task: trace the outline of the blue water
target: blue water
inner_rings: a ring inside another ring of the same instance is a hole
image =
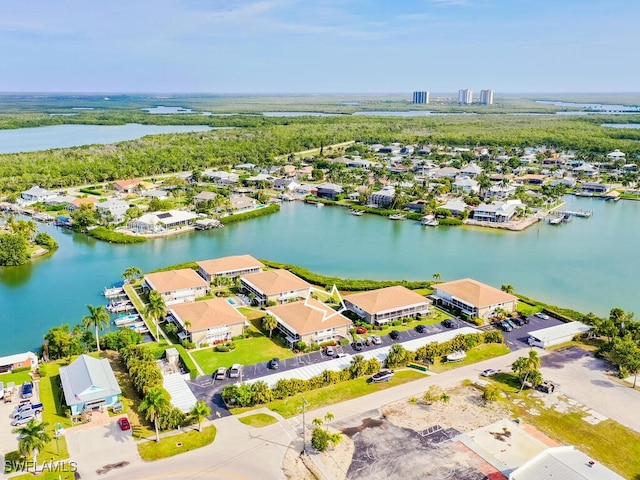
[[[207,126],[163,126],[132,124],[113,126],[91,125],[62,125],[4,130],[0,130],[0,153],[11,153],[28,152],[51,149],[97,144],[109,144],[129,140],[137,139],[147,135],[171,133],[177,133],[198,132],[212,130]]]
[[[296,202],[284,202],[279,213],[229,225],[221,229],[190,233],[134,245],[114,245],[51,227],[45,227],[60,243],[59,251],[47,258],[40,258],[22,267],[0,268],[0,320],[9,334],[0,337],[0,355],[40,346],[43,334],[51,327],[62,323],[77,324],[87,313],[86,304],[105,304],[102,289],[119,281],[124,270],[132,266],[148,271],[173,264],[248,253],[255,257],[296,264],[322,274],[354,278],[430,280],[436,271],[446,280],[471,277],[498,287],[508,282],[518,292],[555,304],[606,316],[614,305],[640,314],[640,297],[637,293],[640,264],[636,259],[640,240],[640,202],[622,200],[616,203],[596,199],[567,197],[567,208],[593,210],[595,215],[589,219],[574,218],[572,222],[555,227],[540,223],[522,232],[508,232],[468,227],[447,227],[427,228],[409,220],[394,222],[374,215],[352,216],[346,208],[333,207],[317,208]]]

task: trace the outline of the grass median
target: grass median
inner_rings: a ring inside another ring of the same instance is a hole
[[[276,418],[270,415],[263,413],[257,413],[259,414],[248,415],[237,419],[242,423],[254,427],[259,428],[270,425],[277,422]]]
[[[173,456],[182,453],[200,448],[210,444],[215,440],[216,434],[216,429],[214,425],[203,428],[202,432],[195,430],[191,430],[183,433],[162,437],[158,443],[152,440],[144,442],[138,444],[138,450],[142,459],[148,461],[152,461]]]

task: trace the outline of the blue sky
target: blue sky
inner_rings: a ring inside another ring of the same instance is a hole
[[[461,88],[492,88],[497,92],[630,92],[639,90],[640,1],[634,0],[113,0],[96,3],[78,0],[4,0],[0,1],[0,92],[167,92],[244,93],[402,93],[420,89],[449,93]]]

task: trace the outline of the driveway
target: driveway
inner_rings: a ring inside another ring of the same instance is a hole
[[[114,470],[125,470],[128,464],[141,461],[131,431],[121,431],[114,418],[112,423],[101,425],[92,426],[88,428],[67,430],[66,438],[71,459],[76,462],[80,477],[86,479],[95,478],[104,473]]]
[[[545,320],[530,314],[527,318],[530,322],[521,327],[513,329],[511,332],[502,332],[504,336],[506,344],[508,345],[511,350],[514,350],[526,348],[530,348],[528,342],[529,332],[555,326],[565,323],[560,320],[552,318]]]

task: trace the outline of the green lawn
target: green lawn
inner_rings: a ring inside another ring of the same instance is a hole
[[[542,310],[543,308],[539,306],[535,306],[527,304],[521,301],[519,301],[517,307],[517,312],[521,313],[522,315],[529,316],[534,314]]]
[[[66,407],[62,405],[63,397],[60,382],[59,370],[61,366],[65,366],[66,362],[60,361],[47,363],[45,368],[46,376],[40,378],[39,384],[40,400],[44,404],[43,419],[54,429],[59,422],[65,428],[71,427],[71,421],[66,415]]]
[[[219,366],[230,367],[233,363],[238,363],[244,365],[249,365],[261,362],[265,362],[275,357],[282,359],[294,357],[295,355],[291,350],[278,345],[274,340],[270,339],[266,336],[261,335],[246,339],[234,340],[236,347],[232,352],[215,352],[212,346],[204,349],[191,352],[192,356],[206,374],[212,374]]]
[[[509,348],[503,344],[492,343],[479,345],[467,351],[465,359],[458,362],[448,362],[440,363],[439,359],[432,365],[430,366],[430,370],[434,372],[439,373],[453,369],[458,367],[475,363],[496,357],[504,355],[510,352]]]
[[[243,424],[259,428],[270,425],[277,422],[276,418],[270,415],[262,413],[258,413],[260,414],[255,414],[246,416],[238,419]]]
[[[0,375],[0,382],[3,382],[5,388],[9,382],[13,382],[17,385],[21,385],[22,383],[27,382],[31,380],[31,376],[29,371],[22,371],[24,372],[12,373],[8,373]]]
[[[173,456],[182,453],[200,448],[210,444],[215,440],[216,430],[216,426],[209,426],[204,428],[201,433],[197,430],[191,430],[184,433],[162,437],[158,443],[152,440],[138,443],[138,450],[142,459],[148,461],[152,461]]]
[[[379,330],[370,330],[369,334],[385,335],[393,330],[404,331],[413,329],[418,325],[427,325],[427,326],[441,323],[444,320],[453,318],[451,315],[439,309],[433,309],[431,314],[426,317],[422,317],[418,319],[412,319],[404,324],[396,326],[393,326],[389,324],[385,325]]]
[[[379,383],[369,383],[369,377],[360,378],[303,393],[281,400],[271,402],[265,405],[261,405],[251,408],[240,408],[231,410],[235,415],[257,408],[266,407],[286,418],[301,414],[302,398],[306,400],[308,409],[311,410],[339,403],[412,381],[424,378],[425,374],[412,370],[397,371],[389,382]]]

